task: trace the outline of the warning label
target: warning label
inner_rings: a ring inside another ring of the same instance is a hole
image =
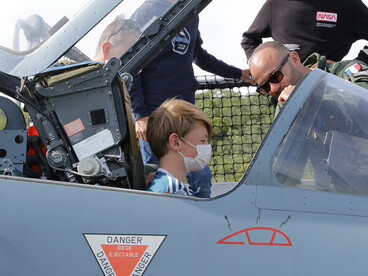
[[[84,130],[85,128],[80,118],[77,119],[69,123],[64,125],[64,128],[68,136],[69,137]]]
[[[100,152],[115,144],[113,136],[110,130],[106,129],[103,130],[77,143],[73,145],[73,148],[78,157],[79,161],[86,157],[91,156],[96,153]]]
[[[98,234],[83,234],[88,243],[101,269],[106,276],[123,276],[128,275],[137,276],[142,275],[146,269],[159,248],[166,237],[166,235],[120,235]]]

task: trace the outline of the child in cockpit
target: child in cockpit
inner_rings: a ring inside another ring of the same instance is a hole
[[[151,115],[148,122],[147,133],[147,139],[153,152],[159,160],[159,167],[154,178],[148,185],[147,190],[152,192],[171,193],[185,195],[193,195],[192,191],[184,184],[185,178],[188,172],[202,170],[209,162],[211,155],[211,145],[208,144],[208,140],[212,133],[212,124],[205,113],[194,105],[183,100],[175,99],[164,101]]]

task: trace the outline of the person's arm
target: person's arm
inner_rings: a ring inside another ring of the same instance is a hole
[[[343,78],[348,80],[354,83],[367,89],[368,89],[368,65],[363,62],[359,61],[357,61],[357,63],[349,67],[357,67],[359,68],[357,72],[351,73],[348,75],[348,71],[346,68],[344,77]]]
[[[144,140],[146,140],[145,135],[148,119],[149,114],[147,110],[147,107],[145,103],[145,99],[143,91],[143,87],[142,83],[141,74],[138,74],[138,75],[134,77],[131,89],[129,91],[131,99],[132,107],[133,114],[136,121],[136,130],[138,137]]]
[[[157,178],[153,179],[148,185],[146,189],[148,191],[159,193],[170,193],[170,183],[167,175],[159,171],[157,171],[156,174]]]
[[[200,35],[199,30],[196,37],[194,54],[194,58],[193,62],[203,70],[225,78],[232,78],[245,80],[255,85],[255,81],[250,77],[249,69],[240,69],[224,62],[218,59],[209,53],[204,49],[202,47],[203,42]]]
[[[150,116],[146,116],[141,118],[137,120],[136,119],[135,127],[137,135],[140,139],[147,141],[146,134],[149,117]]]
[[[368,89],[368,65],[365,63],[359,60],[344,60],[339,62],[338,62],[328,65],[327,64],[327,69],[326,71],[333,74],[345,79],[358,85]]]
[[[272,36],[271,32],[270,23],[270,16],[269,1],[267,1],[258,13],[256,17],[250,27],[247,31],[243,33],[241,45],[244,50],[246,55],[249,60],[255,48],[262,43],[262,38],[268,37]]]

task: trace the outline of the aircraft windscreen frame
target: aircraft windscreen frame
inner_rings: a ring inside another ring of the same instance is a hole
[[[91,1],[89,0],[66,1],[74,4],[71,5],[63,5],[57,8],[50,10],[42,4],[45,0],[38,0],[32,1],[33,5],[24,9],[19,9],[19,6],[23,7],[27,6],[28,1],[24,1],[14,0],[8,8],[1,10],[2,17],[11,28],[4,28],[0,30],[1,37],[0,42],[0,48],[16,54],[26,54],[35,50],[45,41],[55,34],[60,28],[70,20]],[[143,0],[123,0],[118,6],[103,19],[87,34],[75,45],[92,60],[98,43],[98,39],[106,26],[110,23],[118,16],[123,15],[127,20],[143,2]]]
[[[54,27],[41,17],[34,15],[43,23],[39,24],[47,28],[47,32],[51,31],[51,37],[49,33],[43,37],[28,40],[23,38],[23,44],[26,43],[25,50],[14,51],[20,47],[21,36],[24,35],[24,28],[20,30],[18,25],[17,36],[18,45],[12,49],[5,47],[0,42],[0,57],[8,61],[0,66],[0,70],[6,73],[18,76],[27,76],[34,75],[42,71],[55,62],[59,61],[69,60],[77,62],[96,60],[96,49],[100,48],[98,44],[101,35],[107,26],[117,18],[122,16],[125,19],[129,19],[132,15],[143,2],[143,0],[136,1],[132,0],[113,0],[107,5],[102,0],[95,0],[90,2],[84,7],[72,18],[60,14],[60,17],[56,15],[54,17],[61,18]],[[139,35],[133,39],[130,39],[123,51],[119,55],[121,57],[128,48],[140,39]],[[150,21],[146,25],[142,24],[140,31],[142,31],[148,26]],[[170,4],[163,13],[164,15],[174,4]],[[15,20],[28,20],[25,14],[24,18],[18,18]],[[37,31],[40,36],[42,32]],[[150,20],[157,18],[156,16]],[[43,62],[38,62],[43,59]]]
[[[332,192],[363,195],[368,195],[368,134],[367,111],[364,107],[368,102],[368,95],[367,90],[355,84],[350,83],[329,73],[324,78],[316,85],[298,114],[275,154],[273,159],[272,170],[277,182],[284,186],[305,189],[319,190]]]

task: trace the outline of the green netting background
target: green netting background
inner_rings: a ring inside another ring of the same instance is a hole
[[[199,87],[196,93],[196,105],[202,109],[210,118],[213,124],[214,128],[213,134],[210,141],[213,149],[212,158],[209,164],[213,175],[213,182],[238,182],[241,178],[246,170],[258,148],[263,138],[266,134],[273,120],[273,107],[269,98],[254,92],[254,88],[250,88],[248,83],[231,79],[226,79],[213,76],[199,76],[197,79]]]

